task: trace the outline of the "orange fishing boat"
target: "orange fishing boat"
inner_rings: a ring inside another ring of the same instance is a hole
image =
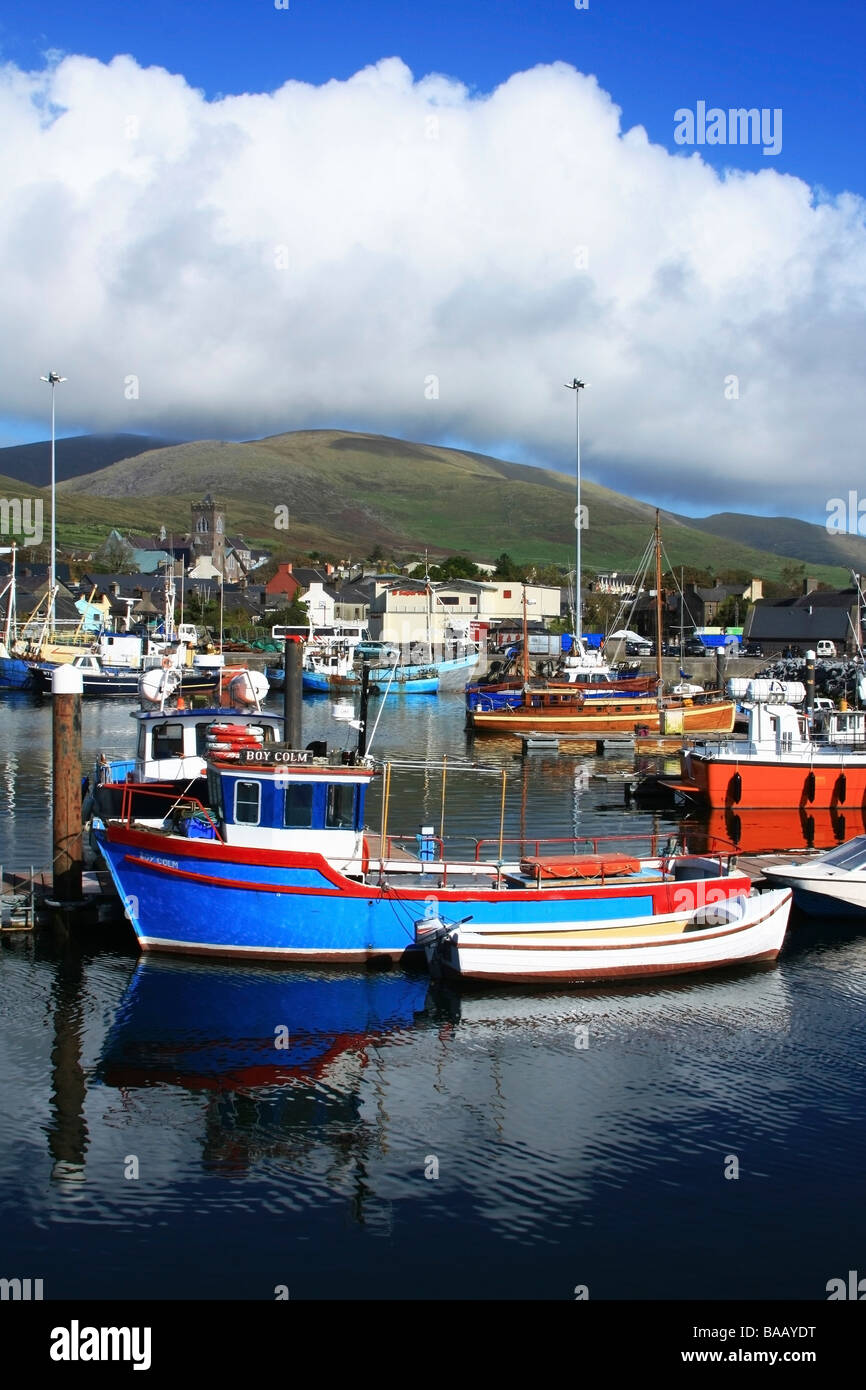
[[[806,716],[786,703],[773,704],[761,701],[748,710],[749,729],[746,740],[701,744],[682,752],[682,777],[667,784],[674,790],[715,807],[736,809],[825,808],[857,815],[866,802],[866,711],[830,711],[816,729],[810,729]]]

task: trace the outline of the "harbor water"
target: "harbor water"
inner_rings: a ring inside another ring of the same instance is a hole
[[[855,924],[794,918],[776,967],[580,991],[433,987],[422,972],[284,969],[140,958],[127,923],[107,924],[64,940],[49,932],[4,934],[0,947],[0,1276],[43,1279],[44,1298],[191,1299],[825,1299],[828,1281],[865,1266],[866,933]],[[404,763],[449,761],[444,834],[497,839],[503,769],[507,770],[505,838],[674,833],[678,814],[627,807],[618,773],[633,769],[633,755],[600,758],[546,751],[521,758],[519,744],[504,740],[467,744],[459,696],[390,700],[374,738],[372,754]],[[17,870],[50,864],[51,703],[0,695],[0,863]],[[410,765],[394,770],[389,828],[411,836],[442,819],[442,773]],[[130,703],[85,703],[82,732],[88,768],[99,751],[132,755]],[[348,746],[356,736],[325,697],[304,701],[305,736]],[[492,770],[469,775],[455,766],[471,757]],[[371,796],[370,822],[377,829],[378,801]]]

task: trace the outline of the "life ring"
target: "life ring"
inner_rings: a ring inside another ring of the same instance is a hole
[[[170,670],[173,664],[171,657],[167,656],[163,656],[161,664],[163,669]]]

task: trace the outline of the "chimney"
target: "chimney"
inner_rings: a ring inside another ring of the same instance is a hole
[[[293,570],[293,562],[286,562],[284,567],[287,574],[292,574]]]

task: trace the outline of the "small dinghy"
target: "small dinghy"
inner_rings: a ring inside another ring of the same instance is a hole
[[[497,982],[581,984],[706,970],[776,960],[784,939],[792,900],[791,890],[775,890],[761,894],[739,895],[691,911],[632,918],[588,920],[538,925],[472,923],[471,917],[452,925],[435,916],[416,922],[416,942],[424,948],[431,973]]]

